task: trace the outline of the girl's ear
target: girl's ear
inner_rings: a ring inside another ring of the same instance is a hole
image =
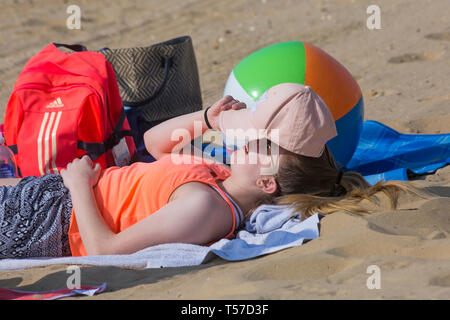
[[[276,192],[278,187],[274,176],[259,176],[261,177],[257,178],[256,183],[257,187],[259,187],[264,193],[273,194]]]

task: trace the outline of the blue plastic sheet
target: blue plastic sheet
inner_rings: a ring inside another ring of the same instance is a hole
[[[432,173],[438,169],[447,165],[450,163],[450,133],[446,134],[402,134],[376,121],[368,120],[363,123],[363,127],[357,147],[351,159],[345,167],[349,170],[361,173],[369,183],[374,184],[379,181],[400,180],[407,180],[416,175]]]

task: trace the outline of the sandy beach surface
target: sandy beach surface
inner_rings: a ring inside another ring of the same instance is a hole
[[[50,42],[83,43],[89,48],[145,46],[183,35],[192,35],[199,69],[204,107],[220,98],[229,73],[239,61],[254,51],[274,43],[293,40],[310,42],[332,55],[350,71],[361,87],[365,103],[365,120],[377,120],[401,132],[430,134],[450,132],[450,26],[448,0],[328,0],[185,0],[181,1],[167,0],[113,1],[2,0],[0,15],[0,106],[2,121],[7,101],[15,81],[27,60]],[[193,267],[132,270],[109,267],[81,267],[82,285],[97,285],[107,282],[107,291],[91,298],[80,297],[75,299],[450,299],[450,165],[411,183],[433,194],[428,200],[404,195],[397,210],[391,210],[382,199],[377,212],[363,218],[340,211],[323,219],[320,237],[302,246],[248,261],[229,263],[218,258],[204,265]],[[66,266],[61,265],[0,273],[0,287],[37,291],[65,288],[67,279]],[[82,13],[81,30],[69,30],[66,26],[66,8],[71,4],[79,5]],[[381,30],[369,30],[366,26],[367,6],[377,4],[381,10]],[[373,265],[380,269],[381,289],[368,289],[368,268]]]

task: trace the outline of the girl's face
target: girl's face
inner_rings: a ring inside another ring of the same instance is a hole
[[[233,174],[238,176],[240,179],[244,179],[253,184],[260,175],[274,175],[277,171],[280,157],[279,152],[279,146],[266,139],[261,139],[257,140],[252,140],[239,149],[233,152],[230,157],[230,164]]]

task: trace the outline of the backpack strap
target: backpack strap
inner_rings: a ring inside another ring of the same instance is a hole
[[[71,44],[73,45],[58,43],[53,43],[57,48],[62,47],[64,47],[76,52],[87,51],[87,48],[85,46],[78,44]]]
[[[90,143],[79,140],[78,143],[78,148],[87,152],[91,159],[94,161],[107,151],[111,149],[120,142],[121,139],[127,136],[132,136],[132,130],[120,130],[125,120],[126,116],[125,110],[123,108],[118,122],[111,135],[102,143]]]
[[[13,153],[15,155],[19,154],[18,153],[18,149],[17,144],[13,145],[7,145],[8,149],[9,147],[10,149]]]

